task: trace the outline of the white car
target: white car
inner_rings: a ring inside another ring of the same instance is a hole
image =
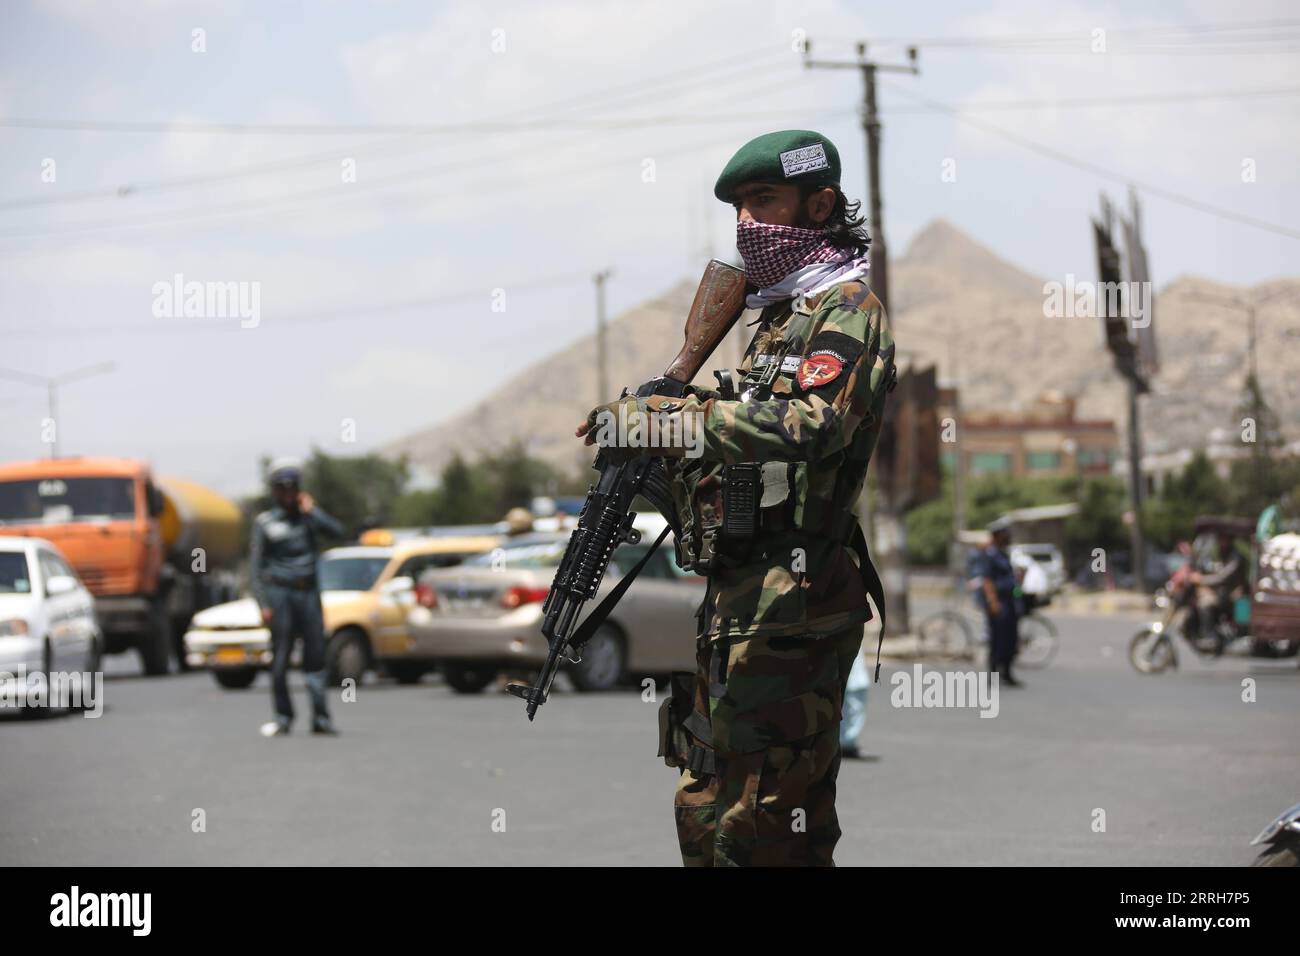
[[[1066,576],[1063,558],[1058,548],[1052,544],[1017,543],[1010,546],[1009,555],[1014,565],[1027,571],[1035,567],[1041,570],[1044,579],[1045,587],[1039,589],[1025,588],[1047,596],[1055,595],[1064,585]]]
[[[96,673],[100,668],[103,640],[95,613],[93,597],[55,546],[42,539],[30,537],[0,537],[0,679],[10,679],[21,673]]]

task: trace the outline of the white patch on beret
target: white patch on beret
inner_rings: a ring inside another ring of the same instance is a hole
[[[829,164],[822,144],[818,143],[810,146],[802,147],[781,153],[779,157],[782,165],[784,176],[788,178],[808,172],[828,168]]]

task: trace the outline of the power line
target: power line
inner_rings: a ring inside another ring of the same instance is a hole
[[[1051,47],[1071,44],[1091,39],[1091,30],[958,36],[882,37],[874,39],[873,45],[923,46],[929,51],[972,49],[1013,50],[1017,48],[1038,47],[1040,52],[1055,52]],[[1300,27],[1300,19],[1286,18],[1264,21],[1241,21],[1228,23],[1119,28],[1106,30],[1107,37],[1151,37],[1168,40],[1182,37],[1204,43],[1227,42],[1273,41],[1278,39],[1278,31]],[[1190,34],[1237,34],[1235,35],[1196,38]],[[1259,36],[1239,35],[1250,31],[1268,31]]]
[[[267,327],[278,327],[282,325],[318,324],[361,317],[369,318],[415,309],[437,310],[471,301],[483,301],[490,297],[493,286],[485,285],[424,297],[413,298],[377,304],[362,304],[297,310],[278,317],[273,315],[264,318]],[[67,326],[49,325],[3,328],[5,336],[117,335],[137,333],[149,334],[231,330],[231,324],[222,319],[203,318],[190,321],[171,319],[101,326]],[[573,272],[532,278],[519,282],[499,282],[498,286],[510,292],[548,288],[590,278],[589,272]]]
[[[121,217],[45,228],[0,232],[0,240],[80,235],[193,223],[251,213],[255,215],[272,212],[283,215],[284,204],[326,202],[344,200],[375,191],[440,177],[466,168],[477,169],[515,159],[518,151],[511,150],[487,157],[471,156],[455,162],[409,171],[403,171],[348,184],[319,187],[269,199],[262,198],[245,200],[216,206],[206,206],[125,220]],[[603,162],[586,161],[579,170],[569,162],[562,163],[558,171],[563,175],[586,174],[592,170],[628,162],[628,158],[619,157]],[[673,156],[716,147],[732,141],[728,138],[691,145],[687,148],[657,152],[656,157]],[[536,188],[535,181],[505,187],[495,180],[484,180],[481,185],[496,194],[515,188]],[[585,157],[590,151],[585,143],[572,143],[568,151]],[[791,87],[789,79],[781,78],[770,86],[785,89]],[[475,183],[459,183],[456,191],[459,195],[474,187]],[[745,92],[750,95],[763,90],[751,87]]]
[[[958,101],[950,105],[964,112],[981,111],[1006,111],[1067,108],[1085,108],[1145,104],[1180,104],[1227,99],[1276,98],[1300,94],[1300,86],[1233,90],[1138,94],[1125,96],[1054,99],[994,101]],[[942,112],[947,110],[928,106],[911,108],[888,108],[881,111],[895,115],[918,113]]]
[[[209,174],[127,184],[114,188],[59,195],[0,201],[0,210],[69,204],[126,197],[148,192],[166,191],[279,173],[349,158],[362,153],[384,150],[387,157],[401,144],[423,148],[426,144],[412,143],[407,135],[370,143]],[[1300,94],[1300,86],[1213,91],[1156,93],[1125,96],[995,101],[959,101],[951,105],[965,112],[1087,108],[1152,104],[1175,105],[1229,99],[1282,98]],[[604,118],[547,120],[524,124],[512,123],[445,124],[444,131],[454,132],[472,125],[481,130],[493,129],[515,133],[544,132],[568,129],[637,129],[755,121],[785,115],[787,111],[730,112],[726,113],[674,114],[615,119]],[[922,114],[947,111],[934,106],[882,108],[881,112],[891,115]]]
[[[1143,181],[1019,135],[1011,131],[970,117],[962,110],[950,105],[929,99],[895,84],[885,84],[891,89],[906,97],[925,104],[937,111],[947,113],[970,126],[999,137],[1044,156],[1125,185],[1131,185],[1151,195],[1227,220],[1236,222],[1295,239],[1300,239],[1300,231],[1251,216],[1212,205],[1154,184]]]
[[[89,190],[78,193],[0,201],[0,209],[33,207],[122,198],[142,193],[186,188],[278,173],[334,161],[379,149],[387,155],[411,137],[438,133],[551,131],[575,128],[638,128],[675,122],[688,125],[694,121],[688,118],[656,117],[637,119],[534,119],[524,122],[510,118],[519,115],[537,116],[537,108],[505,114],[498,119],[468,123],[420,124],[377,124],[349,127],[295,127],[301,129],[378,133],[405,130],[404,134],[396,138],[214,173],[124,185],[105,190]],[[571,110],[581,108],[608,108],[610,99],[626,108],[629,94],[659,97],[684,82],[694,84],[702,77],[737,58],[728,57],[713,64],[668,74],[621,91],[617,88],[592,96],[560,100],[554,108]],[[740,71],[734,69],[712,80],[711,91],[751,77],[753,68],[752,53]],[[76,128],[101,129],[106,125],[95,122],[68,121],[82,125]],[[165,123],[142,124],[158,131],[171,131],[172,127]],[[698,120],[706,124],[721,121],[715,116]],[[186,131],[210,131],[205,124],[196,124],[206,128]],[[0,120],[0,127],[9,122],[27,122]],[[746,87],[746,95],[752,95],[752,87]],[[65,121],[31,121],[61,123]]]
[[[343,135],[374,134],[437,135],[452,132],[513,130],[519,122],[515,117],[536,115],[540,111],[587,109],[600,105],[625,107],[628,100],[658,97],[681,86],[695,87],[703,77],[737,60],[744,61],[708,82],[713,83],[741,78],[752,78],[755,67],[754,56],[767,54],[771,60],[770,46],[761,50],[730,56],[703,66],[696,66],[628,84],[549,103],[531,106],[503,114],[495,120],[452,123],[419,123],[283,124],[208,121],[204,122],[65,119],[20,117],[0,117],[0,127],[43,130],[142,133],[293,135]]]

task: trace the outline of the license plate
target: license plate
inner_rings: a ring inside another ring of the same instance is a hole
[[[242,664],[246,662],[247,658],[247,652],[241,647],[235,646],[219,647],[215,655],[215,662],[221,664]]]
[[[477,610],[483,607],[485,602],[480,598],[448,598],[445,603],[448,609],[454,611]]]

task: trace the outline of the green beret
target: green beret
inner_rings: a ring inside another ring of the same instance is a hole
[[[715,197],[725,202],[731,202],[735,188],[746,182],[809,184],[815,186],[839,185],[841,169],[839,154],[834,145],[820,133],[806,130],[786,130],[761,135],[742,146],[726,165],[715,185]]]

